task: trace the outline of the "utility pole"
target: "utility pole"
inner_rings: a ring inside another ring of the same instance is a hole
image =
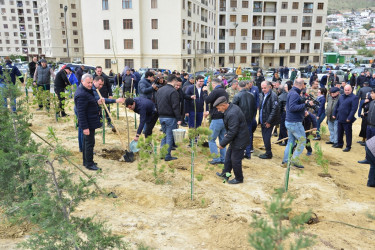
[[[322,35],[321,39],[320,50],[319,64],[319,68],[321,66],[322,56],[322,50],[324,50],[323,42],[324,34],[325,34],[327,30],[325,30]]]
[[[66,38],[67,54],[69,62],[70,62],[69,50],[68,39],[67,25],[67,21],[66,17],[67,15],[67,11],[68,7],[66,6],[64,6],[64,10],[65,26]]]
[[[235,59],[234,54],[236,43],[236,32],[237,32],[236,28],[238,27],[238,23],[234,23],[235,28],[234,39],[233,55],[232,62],[233,62],[232,69],[233,67],[233,72],[235,72],[234,67],[234,63]]]

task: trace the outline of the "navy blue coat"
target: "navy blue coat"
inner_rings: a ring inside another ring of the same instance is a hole
[[[356,119],[354,116],[357,110],[358,106],[359,98],[355,95],[352,92],[349,96],[344,94],[340,96],[336,106],[333,112],[333,116],[335,116],[339,123],[349,123],[345,120],[349,120],[352,124]]]
[[[369,86],[372,88],[375,88],[375,78],[371,78],[369,82]]]
[[[81,83],[75,93],[74,100],[77,112],[78,118],[78,122],[79,126],[82,130],[87,129],[96,129],[102,126],[100,121],[99,114],[99,108],[93,90],[85,88]]]
[[[317,117],[321,117],[325,112],[325,109],[326,99],[323,95],[317,98],[317,100],[318,100],[320,104],[319,103],[319,108],[317,113],[316,115]]]
[[[136,97],[138,98],[134,98],[135,103],[135,107],[134,112],[139,114],[140,116],[140,121],[139,126],[137,132],[137,134],[141,134],[144,126],[146,122],[150,122],[152,119],[154,113],[156,113],[156,108],[153,102],[150,100],[146,98],[140,97]]]
[[[195,85],[191,85],[186,89],[185,93],[190,96],[195,95],[196,95],[196,99],[194,100],[185,100],[185,113],[193,112],[195,111],[194,106],[194,101],[196,105],[196,112],[204,112],[204,92],[201,88],[201,92],[200,96],[198,90]],[[209,111],[208,105],[206,103],[206,111]]]
[[[249,92],[253,94],[255,98],[256,106],[258,109],[260,105],[259,99],[260,101],[259,95],[259,91],[258,87],[253,85],[253,87],[249,89]]]
[[[289,91],[287,98],[286,107],[286,121],[289,122],[302,122],[304,118],[305,104],[302,100],[300,95],[301,91],[301,90],[295,87],[291,87],[293,88]]]

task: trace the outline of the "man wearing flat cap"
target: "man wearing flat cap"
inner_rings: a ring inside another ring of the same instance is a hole
[[[333,87],[329,90],[329,94],[327,102],[326,113],[328,125],[328,127],[330,135],[330,140],[325,144],[330,144],[337,145],[337,140],[338,142],[337,136],[337,132],[338,124],[337,119],[336,119],[332,117],[333,111],[335,108],[337,104],[340,94],[340,89],[337,87]]]
[[[228,179],[226,174],[231,172],[233,168],[235,178],[227,182],[230,184],[236,184],[243,183],[242,165],[242,161],[245,147],[250,143],[250,136],[245,117],[242,111],[237,105],[233,104],[228,104],[226,97],[222,96],[215,101],[213,106],[220,112],[224,113],[223,121],[227,132],[224,137],[220,144],[219,148],[222,149],[229,145],[228,149],[226,153],[224,165],[224,170],[220,173],[215,173],[219,176]]]

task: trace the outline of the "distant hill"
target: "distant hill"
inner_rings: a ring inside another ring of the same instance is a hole
[[[363,9],[367,7],[371,7],[374,8],[375,6],[375,0],[333,0],[329,0],[328,8],[331,10],[337,10],[341,11],[346,10],[350,10],[353,8],[356,10]]]

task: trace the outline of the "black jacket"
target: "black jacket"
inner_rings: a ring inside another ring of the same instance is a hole
[[[59,90],[65,89],[66,86],[71,85],[71,84],[68,79],[66,73],[64,69],[62,69],[56,74],[54,82],[54,89]]]
[[[372,88],[368,86],[365,86],[361,87],[357,93],[357,95],[360,99],[361,100],[365,100],[366,98],[367,93],[372,91]]]
[[[238,106],[239,106],[243,113],[247,122],[248,123],[252,122],[256,114],[257,108],[255,98],[252,94],[245,89],[242,89],[241,91],[234,96],[232,103],[237,105]]]
[[[278,97],[278,99],[280,110],[280,114],[282,114],[286,112],[286,104],[287,100],[288,92],[287,92],[284,90],[283,89],[281,93]]]
[[[81,83],[75,93],[74,100],[77,112],[79,126],[82,130],[87,129],[94,129],[102,127],[100,120],[99,115],[99,108],[92,89],[86,89]]]
[[[218,110],[214,107],[213,106],[214,103],[217,99],[218,98],[222,96],[225,96],[228,102],[229,98],[228,94],[225,90],[223,86],[219,85],[214,89],[213,89],[209,96],[207,92],[204,92],[204,96],[203,96],[206,103],[209,104],[209,109],[210,115],[212,120],[219,119],[223,119],[224,115],[223,113],[216,111]]]
[[[375,126],[375,100],[372,100],[369,104],[369,109],[368,113],[367,118],[368,125]]]
[[[113,96],[112,91],[111,84],[110,84],[108,76],[106,76],[103,72],[101,76],[104,78],[104,84],[102,88],[101,87],[100,92],[103,98],[108,98],[109,96]],[[95,72],[93,75],[94,80],[96,76],[97,76]]]
[[[160,118],[176,118],[178,122],[180,120],[181,122],[182,118],[180,111],[179,95],[175,88],[171,85],[170,84],[166,84],[165,86],[159,89],[156,93],[155,98],[156,96],[156,101],[155,101],[158,113]]]
[[[139,126],[137,130],[137,134],[141,134],[145,124],[146,123],[151,121],[154,113],[156,113],[156,109],[154,103],[150,100],[146,98],[140,97],[136,97],[138,98],[134,98],[135,106],[134,112],[139,114],[140,116],[140,121]]]
[[[185,112],[184,103],[185,105],[185,100],[191,100],[191,96],[190,96],[184,92],[180,87],[177,91],[179,95],[180,105],[180,109],[181,115],[183,115],[184,117]]]
[[[359,77],[358,75],[357,81],[357,85],[361,87],[362,88],[363,87],[363,83],[367,81],[367,80],[366,76],[362,75],[360,75]]]
[[[231,103],[228,108],[224,113],[224,117],[223,121],[227,132],[224,137],[220,144],[224,148],[229,142],[231,147],[237,149],[242,149],[249,145],[250,141],[250,136],[245,117],[240,108],[236,105]]]
[[[264,93],[262,96],[260,102],[260,106],[261,112],[258,116],[262,116],[262,121],[264,125],[265,121],[273,126],[279,124],[281,119],[279,106],[278,99],[277,95],[271,90],[267,96],[262,108],[263,99],[264,97]],[[260,122],[260,117],[259,119],[259,124]]]
[[[81,80],[84,73],[81,67],[78,67],[78,68],[75,73],[79,84],[81,83]]]
[[[265,79],[263,75],[259,76],[256,76],[254,81],[256,86],[257,86],[260,91],[261,89],[261,84],[264,80],[265,82]]]

